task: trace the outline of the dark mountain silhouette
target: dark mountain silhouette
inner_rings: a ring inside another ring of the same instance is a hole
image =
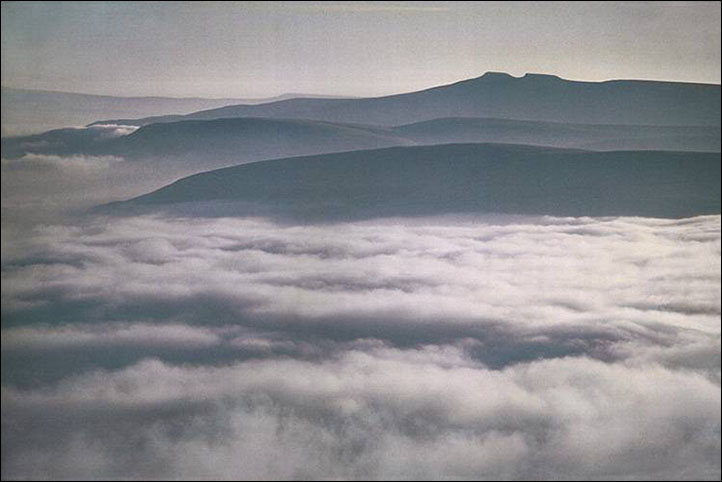
[[[151,124],[140,128],[130,135],[111,137],[108,128],[99,126],[83,129],[62,129],[38,135],[2,139],[2,155],[6,158],[18,158],[29,153],[52,155],[112,155],[130,159],[156,159],[197,166],[206,169],[256,160],[396,146],[453,143],[504,143],[598,150],[662,150],[720,152],[720,126],[637,126],[566,124],[535,121],[519,121],[499,119],[461,118],[439,119],[392,128],[298,120],[253,118],[236,118],[205,121],[185,121]]]
[[[719,152],[721,131],[720,126],[656,126],[589,124],[577,124],[483,118],[442,118],[391,128],[395,134],[421,144],[462,143],[501,143],[534,145],[567,148],[579,148],[593,150],[663,150]]]
[[[140,210],[179,209],[186,213],[213,215],[270,215],[293,219],[332,220],[356,219],[391,216],[432,215],[451,213],[502,213],[571,216],[628,216],[679,217],[720,212],[720,163],[718,154],[670,152],[592,152],[523,146],[483,144],[450,144],[434,146],[391,148],[264,161],[201,173],[185,178],[151,193],[128,201],[104,206],[100,211],[115,213]]]
[[[2,139],[2,155],[6,158],[18,158],[28,153],[52,155],[110,155],[123,157],[130,160],[171,160],[175,163],[210,168],[257,160],[303,155],[415,144],[414,142],[398,136],[388,129],[336,124],[314,121],[240,118],[205,121],[187,121],[153,124],[143,127],[128,135],[117,137],[108,137],[106,128],[96,126],[86,129],[62,129],[39,135]]]
[[[188,114],[184,118],[197,120],[242,117],[300,118],[336,122],[393,126],[446,117],[491,117],[495,118],[593,124],[680,125],[720,125],[720,85],[650,81],[620,80],[601,82],[587,82],[571,81],[550,75],[530,74],[517,78],[504,73],[492,73],[476,78],[412,93],[365,99],[294,99],[260,105],[235,105]],[[137,125],[180,120],[177,116],[170,117],[156,116],[139,119],[126,119],[98,122]]]
[[[133,158],[146,157],[187,157],[191,159],[209,158],[235,160],[265,159],[310,154],[344,151],[413,144],[412,142],[396,136],[392,131],[363,126],[342,125],[316,121],[276,119],[235,118],[206,121],[188,121],[153,124],[144,127],[125,137],[114,139],[109,147],[111,151]]]

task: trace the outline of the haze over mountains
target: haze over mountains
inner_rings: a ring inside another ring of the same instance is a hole
[[[666,150],[696,152],[720,152],[720,129],[716,127],[681,126],[677,127],[566,125],[534,122],[491,119],[441,119],[395,128],[379,128],[368,126],[336,124],[313,121],[241,118],[209,121],[187,121],[153,124],[136,130],[124,127],[96,126],[85,129],[60,129],[43,134],[2,139],[2,156],[7,159],[18,159],[28,155],[75,156],[116,156],[129,160],[162,161],[180,168],[201,170],[266,159],[397,146],[476,142],[481,143],[493,142],[605,151],[612,150]]]
[[[643,152],[591,152],[496,144],[449,144],[440,146],[393,148],[264,161],[199,174],[185,178],[159,190],[123,203],[106,206],[106,213],[118,208],[181,207],[185,204],[221,201],[226,205],[209,204],[205,214],[242,216],[263,215],[300,220],[329,221],[401,216],[422,216],[456,213],[544,214],[558,216],[621,216],[681,217],[720,212],[720,166],[718,154],[647,151]]]
[[[347,100],[303,99],[153,118],[154,122],[102,123],[2,139],[3,298],[2,302],[3,478],[260,479],[529,479],[686,478],[719,480],[720,151],[719,86],[633,82],[586,84],[533,75],[518,79],[496,74],[437,89],[382,99]]]
[[[295,99],[254,105],[235,105],[183,115],[157,116],[147,118],[97,121],[88,128],[67,128],[34,135],[2,138],[2,156],[9,160],[32,154],[55,155],[115,156],[130,160],[165,160],[196,171],[267,159],[398,146],[450,143],[506,143],[592,150],[661,150],[711,152],[720,152],[720,87],[713,85],[636,81],[619,81],[599,83],[571,82],[551,76],[529,74],[520,78],[498,73],[487,73],[481,77],[419,92],[371,99]],[[136,101],[147,109],[169,108],[174,102],[203,103],[203,99],[134,99],[100,98],[100,102],[130,106]]]
[[[2,106],[0,110],[0,118],[2,125],[2,136],[31,134],[64,127],[85,125],[100,118],[113,117],[141,117],[162,114],[182,114],[239,103],[250,104],[275,101],[298,97],[326,97],[300,94],[285,94],[277,97],[262,99],[167,97],[129,97],[98,95],[52,91],[20,89],[2,87],[1,92]]]
[[[179,116],[158,116],[136,120],[97,121],[84,128],[65,128],[34,135],[2,138],[2,158],[23,160],[28,156],[115,158],[144,167],[144,177],[160,162],[165,178],[257,161],[264,163],[201,174],[123,204],[103,208],[105,213],[143,205],[146,211],[156,205],[224,201],[223,214],[238,215],[260,213],[292,218],[351,219],[385,216],[441,214],[448,212],[574,215],[636,215],[674,217],[719,212],[720,86],[658,82],[620,81],[597,83],[571,82],[553,76],[529,75],[518,78],[491,72],[481,77],[419,92],[372,99],[297,99],[256,105],[236,105]],[[468,117],[473,114],[491,114],[516,118]],[[416,122],[391,126],[402,119]]]
[[[39,135],[4,139],[2,146],[4,158],[18,158],[29,153],[56,155],[80,154],[85,155],[112,155],[134,160],[165,160],[171,163],[201,166],[210,168],[257,160],[308,154],[335,152],[414,144],[413,140],[396,135],[392,130],[367,126],[357,126],[314,121],[279,119],[236,118],[205,121],[185,121],[147,125],[133,132],[133,128],[106,126],[95,126],[85,129],[64,129]],[[126,135],[117,135],[118,131],[130,133]]]
[[[2,89],[0,255],[0,480],[722,480],[722,150],[720,2],[272,2],[2,2],[2,84],[20,89]],[[292,94],[264,99],[245,98],[288,92],[324,92],[367,96],[350,98]],[[115,97],[111,95],[210,95],[218,98]],[[33,88],[112,94],[108,96],[22,90]]]
[[[386,147],[451,143],[502,143],[596,150],[662,150],[720,152],[720,128],[715,126],[649,126],[577,125],[530,121],[465,118],[440,119],[390,128],[287,119],[236,118],[204,121],[190,120],[146,125],[138,129],[98,125],[84,129],[62,129],[36,135],[2,139],[2,156],[8,159],[16,159],[29,154],[59,155],[116,156],[131,160],[164,160],[179,166],[203,168],[212,168],[265,159]]]
[[[720,125],[720,85],[628,80],[619,80],[604,82],[583,82],[566,80],[552,75],[530,74],[517,78],[504,73],[490,72],[480,77],[412,93],[365,99],[294,99],[258,105],[235,105],[188,114],[182,118],[198,120],[238,117],[267,117],[320,120],[324,121],[394,126],[445,117],[476,117],[547,121],[566,123],[642,125]],[[149,118],[104,120],[97,123],[135,125],[180,120],[180,116],[154,116]]]
[[[421,144],[458,143],[471,142],[493,142],[595,150],[668,150],[720,152],[720,126],[661,126],[639,125],[587,124],[574,124],[539,121],[527,121],[485,118],[442,118],[396,127],[392,129],[397,135],[407,137]]]

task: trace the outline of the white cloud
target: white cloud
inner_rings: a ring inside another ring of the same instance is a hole
[[[630,218],[540,218],[516,217],[403,219],[329,225],[289,226],[258,219],[99,218],[78,226],[43,226],[19,240],[2,240],[3,477],[102,478],[560,478],[720,478],[720,215],[681,220]]]
[[[222,367],[170,366],[152,359],[113,373],[97,372],[69,379],[52,388],[34,391],[3,390],[3,412],[19,421],[42,417],[45,441],[53,448],[31,447],[42,454],[24,455],[37,461],[48,458],[46,451],[56,452],[47,466],[35,465],[33,475],[73,476],[90,470],[82,453],[89,452],[92,471],[112,477],[121,461],[136,460],[125,475],[131,477],[276,478],[307,477],[465,477],[514,478],[692,476],[706,477],[719,469],[720,386],[700,375],[649,365],[609,364],[581,357],[531,362],[496,371],[488,369],[449,347],[442,349],[450,360],[465,359],[462,365],[440,366],[438,348],[406,351],[386,348],[347,351],[341,358],[318,363],[284,360],[251,361]],[[23,448],[10,451],[8,475],[22,455]],[[55,460],[68,457],[75,461],[58,474]],[[81,454],[68,451],[66,440],[82,444]],[[140,446],[118,443],[128,437]]]
[[[139,129],[139,126],[124,125],[112,124],[96,124],[89,127],[86,127],[86,129],[92,129],[101,132],[103,138],[112,138],[124,136],[128,135],[134,132]]]
[[[282,226],[260,220],[230,220],[174,221],[146,217],[105,221],[83,228],[52,228],[3,251],[7,288],[3,290],[3,311],[13,314],[44,305],[51,299],[60,304],[80,301],[116,307],[141,307],[156,301],[210,300],[230,317],[291,317],[302,323],[354,324],[354,319],[377,321],[395,320],[399,327],[455,326],[471,328],[493,323],[513,328],[516,332],[563,329],[656,334],[655,325],[719,335],[720,244],[718,215],[681,222],[634,219],[589,219],[585,220],[541,219],[506,224],[376,225],[366,223],[328,226]],[[182,316],[170,309],[168,317]]]
[[[114,163],[120,162],[124,159],[113,156],[88,156],[82,155],[63,157],[65,156],[38,154],[27,154],[18,159],[2,159],[2,169],[10,172],[21,171],[36,171],[40,173],[44,173],[48,170],[55,171],[64,171],[70,173],[80,171],[86,171],[105,170]]]
[[[115,156],[70,155],[66,156],[30,153],[16,159],[3,158],[0,164],[2,184],[3,230],[21,229],[38,224],[56,224],[65,222],[77,213],[100,204],[139,195],[158,188],[181,177],[193,173],[191,169],[168,163],[157,162],[137,163]]]

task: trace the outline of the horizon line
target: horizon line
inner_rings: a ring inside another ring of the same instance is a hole
[[[413,90],[408,90],[372,95],[361,95],[314,93],[301,93],[289,92],[273,95],[257,97],[233,96],[220,96],[186,95],[179,96],[173,95],[124,95],[34,88],[18,87],[7,85],[0,85],[1,89],[20,90],[37,92],[119,98],[156,99],[160,98],[182,100],[239,100],[243,101],[250,100],[256,101],[265,100],[273,100],[278,98],[291,96],[304,97],[321,97],[354,99],[367,98],[378,98],[417,92],[453,85],[460,83],[483,78],[489,74],[508,77],[515,80],[519,80],[533,76],[555,78],[561,81],[598,84],[621,81],[636,82],[646,82],[669,83],[714,86],[721,86],[721,83],[679,80],[636,78],[609,78],[601,80],[587,80],[567,78],[556,74],[539,72],[527,72],[518,76],[502,70],[487,70],[481,75],[461,79],[445,83],[433,85]]]

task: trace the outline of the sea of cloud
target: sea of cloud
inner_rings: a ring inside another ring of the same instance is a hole
[[[98,217],[64,225],[39,224],[19,237],[2,237],[2,478],[49,478],[619,478],[720,479],[720,215],[671,220],[640,218],[460,217],[374,220],[347,224],[287,225],[261,219],[140,217]]]

